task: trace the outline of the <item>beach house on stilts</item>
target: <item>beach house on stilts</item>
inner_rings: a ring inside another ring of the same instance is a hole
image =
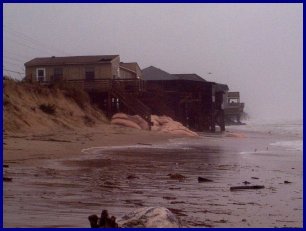
[[[146,121],[150,122],[151,110],[139,100],[139,94],[144,91],[144,83],[141,70],[137,63],[126,63],[120,62],[120,55],[98,55],[96,56],[87,56],[51,57],[37,58],[25,63],[26,75],[25,80],[31,82],[37,82],[43,85],[59,84],[82,89],[88,92],[93,103],[97,104],[101,109],[105,111],[108,117],[119,111],[123,111],[127,113],[137,114],[143,117]]]
[[[130,114],[137,114],[151,124],[151,117],[152,113],[159,115],[167,115],[180,122],[191,129],[198,131],[215,131],[218,125],[221,131],[225,130],[224,104],[229,90],[227,85],[208,81],[195,74],[170,74],[162,70],[152,66],[141,70],[139,66],[136,62],[120,62],[120,55],[97,55],[95,56],[87,56],[51,57],[35,58],[25,63],[26,74],[25,79],[26,81],[43,85],[52,85],[56,84],[83,89],[89,94],[92,102],[100,107],[106,113],[109,118],[116,112],[124,112]]]

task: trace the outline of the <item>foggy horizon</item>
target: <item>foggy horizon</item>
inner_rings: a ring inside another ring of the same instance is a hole
[[[246,105],[245,110],[252,119],[277,120],[302,120],[303,112],[303,4],[210,4],[206,3],[196,4],[48,4],[19,4],[5,3],[3,8],[3,47],[4,51],[3,58],[4,74],[20,79],[24,76],[24,63],[36,57],[92,55],[104,55],[119,54],[121,62],[137,62],[142,69],[150,66],[154,66],[172,74],[187,73],[195,73],[209,81],[225,84],[229,86],[230,91],[239,91],[241,100]]]

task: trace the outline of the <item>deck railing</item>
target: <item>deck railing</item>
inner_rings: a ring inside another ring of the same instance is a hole
[[[127,94],[127,91],[123,89],[121,84],[116,81],[114,82],[112,82],[112,91],[111,91],[114,97],[119,98],[123,104],[125,104],[129,109],[130,110],[142,117],[142,118],[148,122],[149,126],[151,125],[151,109],[141,102],[138,98],[133,96],[129,94]]]
[[[60,81],[60,83],[68,86],[83,89],[90,92],[105,92],[112,93],[113,97],[117,98],[131,111],[139,115],[148,122],[149,126],[151,125],[150,120],[151,122],[151,109],[144,104],[138,99],[137,94],[145,90],[144,80],[138,79],[95,79],[93,80],[70,80]],[[53,82],[44,82],[44,84],[50,84]]]
[[[226,105],[225,104],[224,110],[225,114],[229,115],[233,114],[231,115],[242,113],[244,108],[244,103],[230,103]]]
[[[104,91],[106,92],[112,90],[112,87],[114,83],[115,83],[121,87],[121,89],[123,89],[128,92],[135,92],[144,91],[145,88],[144,81],[139,79],[96,79],[92,80],[88,80],[90,81],[84,80],[65,80],[64,83],[74,87],[81,88],[87,91]]]

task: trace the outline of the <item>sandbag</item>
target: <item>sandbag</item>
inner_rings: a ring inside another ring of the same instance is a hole
[[[112,118],[113,119],[129,119],[129,116],[127,114],[123,113],[117,113],[113,115]]]
[[[116,118],[111,120],[111,124],[122,125],[124,126],[133,128],[141,130],[141,127],[137,124],[134,122],[130,120],[124,119]]]
[[[148,121],[145,121],[142,117],[138,115],[133,115],[135,116],[129,116],[129,119],[134,122],[138,124],[143,130],[149,130],[149,126],[147,122]]]
[[[160,131],[161,129],[161,127],[159,126],[153,125],[152,127],[151,125],[151,130],[154,131]]]
[[[171,117],[165,116],[161,116],[158,118],[158,122],[162,125],[166,124],[167,123],[173,122],[174,121]]]

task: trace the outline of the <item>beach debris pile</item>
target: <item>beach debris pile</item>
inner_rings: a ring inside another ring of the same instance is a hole
[[[192,131],[178,122],[173,120],[172,118],[167,116],[163,116],[151,115],[151,121],[152,123],[151,130],[156,131],[174,134],[175,135],[182,135],[187,136],[196,137],[199,135],[198,134]],[[141,130],[149,130],[149,127],[148,122],[138,115],[128,115],[124,113],[117,113],[115,114],[114,114],[111,120],[111,124],[121,125],[124,126]]]
[[[128,228],[180,228],[181,226],[179,221],[177,217],[168,209],[164,207],[144,207],[135,210],[123,216],[122,218],[118,219],[118,221],[119,227]]]
[[[182,180],[186,179],[186,176],[182,175],[178,173],[173,173],[175,174],[171,173],[167,175],[171,178],[170,179],[182,181]]]
[[[100,219],[96,214],[94,214],[89,216],[88,219],[90,223],[91,228],[118,228],[118,224],[116,222],[116,218],[113,216],[109,217],[108,211],[106,210],[102,210]]]
[[[118,219],[116,223],[116,219],[113,215],[109,219],[108,210],[102,210],[101,216],[100,218],[95,214],[88,217],[90,224],[91,228],[179,228],[181,227],[180,223],[178,219],[171,211],[166,208],[162,207],[144,207],[135,210],[129,213]]]

